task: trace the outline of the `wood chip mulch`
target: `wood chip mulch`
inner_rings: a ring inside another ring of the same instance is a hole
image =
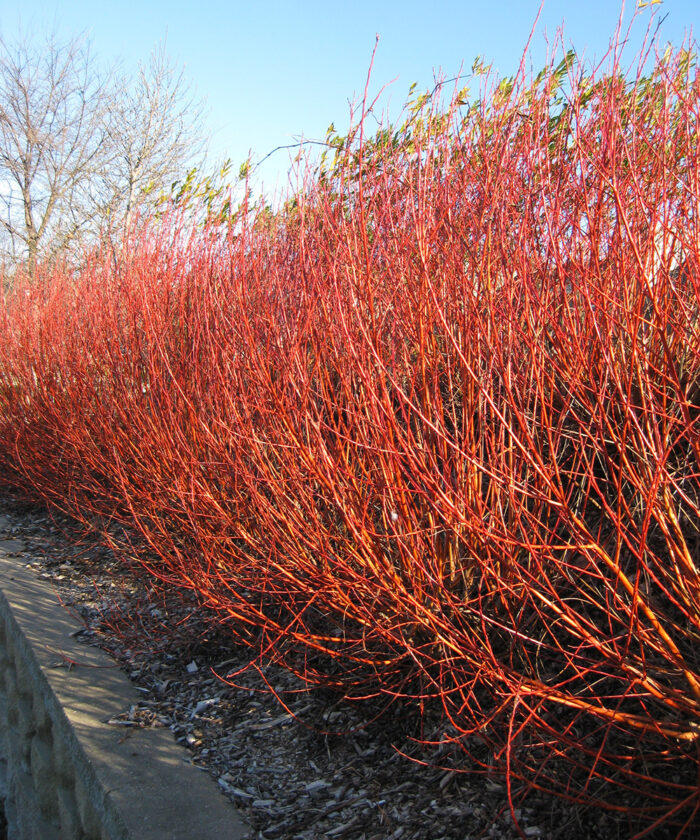
[[[509,811],[503,778],[459,772],[462,759],[449,744],[429,750],[415,739],[438,740],[446,730],[444,720],[423,718],[396,702],[379,717],[377,703],[348,703],[326,689],[305,690],[297,678],[279,666],[246,669],[252,653],[216,628],[190,594],[159,592],[125,560],[75,528],[68,519],[42,509],[0,500],[0,540],[15,540],[16,556],[54,585],[64,607],[80,617],[85,627],[77,632],[85,644],[99,645],[114,657],[133,682],[141,698],[109,723],[126,729],[147,726],[167,727],[188,752],[188,760],[209,774],[253,828],[253,840],[443,840],[542,838],[548,840],[624,840],[631,835],[627,822],[600,811],[594,813],[532,793],[516,811],[521,833],[516,829]],[[241,670],[232,686],[218,678]]]

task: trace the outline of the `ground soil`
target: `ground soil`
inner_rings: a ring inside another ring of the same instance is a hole
[[[505,783],[501,776],[465,772],[463,754],[444,738],[449,729],[438,713],[420,713],[403,703],[347,703],[336,693],[320,689],[310,691],[285,669],[270,663],[251,668],[251,649],[235,644],[226,628],[217,627],[191,595],[159,589],[123,555],[112,551],[61,515],[0,499],[0,515],[5,524],[3,537],[21,541],[20,559],[51,583],[64,606],[82,620],[81,640],[105,648],[126,672],[142,698],[109,723],[124,729],[145,726],[167,727],[189,753],[189,761],[211,775],[253,828],[252,839],[324,840],[446,840],[540,838],[555,840],[627,840],[636,832],[628,819],[599,810],[585,809],[536,793],[518,797],[514,815],[509,808]],[[660,830],[647,836],[663,840],[674,836],[674,831]],[[443,742],[430,749],[420,740]]]

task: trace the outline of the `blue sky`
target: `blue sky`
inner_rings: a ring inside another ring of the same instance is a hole
[[[322,138],[332,121],[341,132],[348,125],[349,101],[361,95],[377,33],[380,38],[370,89],[374,92],[391,81],[383,102],[395,116],[412,81],[422,89],[432,87],[433,73],[442,70],[447,77],[470,68],[475,57],[481,54],[501,75],[514,73],[540,6],[540,0],[417,0],[382,0],[332,3],[313,0],[168,0],[100,0],[0,0],[0,35],[11,42],[21,31],[36,33],[55,31],[63,38],[83,33],[90,37],[95,54],[106,63],[121,60],[125,69],[135,68],[139,60],[146,60],[154,47],[165,40],[169,56],[182,65],[200,96],[206,99],[208,111],[202,130],[210,137],[211,159],[231,157],[237,168],[251,150],[258,160],[275,147],[301,138]],[[547,50],[545,36],[552,38],[563,21],[566,41],[590,57],[604,54],[621,10],[617,0],[546,0],[531,46],[533,65],[539,70]],[[679,45],[689,29],[700,31],[700,0],[665,0],[655,7],[659,16],[667,15],[660,32],[660,41]],[[281,150],[257,171],[268,189],[285,182],[290,153]],[[646,8],[635,25],[632,45],[641,42],[650,16]],[[637,0],[626,0],[625,21],[632,15]]]

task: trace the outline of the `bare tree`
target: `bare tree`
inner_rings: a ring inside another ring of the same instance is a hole
[[[52,38],[38,49],[27,42],[12,46],[0,38],[0,197],[4,211],[0,219],[4,235],[0,241],[0,256],[14,262],[25,260],[30,273],[34,271],[38,255],[45,250],[50,255],[65,248],[76,239],[89,221],[77,209],[85,206],[85,193],[94,177],[104,166],[107,152],[104,120],[106,80],[95,67],[88,45],[78,38],[62,45]]]
[[[156,50],[134,79],[100,70],[91,56],[89,44],[80,38],[61,44],[52,37],[38,47],[27,41],[12,46],[0,37],[0,261],[25,265],[31,275],[37,262],[78,247],[85,237],[108,233],[113,242],[130,222],[138,206],[146,205],[168,189],[205,150],[198,127],[203,111],[180,72],[168,61],[162,48]]]
[[[148,64],[140,64],[136,80],[119,79],[111,100],[107,125],[108,146],[111,154],[110,166],[103,171],[101,191],[107,203],[101,210],[101,217],[109,222],[111,231],[120,231],[129,226],[136,211],[150,206],[173,182],[183,176],[187,167],[195,164],[204,154],[204,143],[199,128],[203,114],[203,106],[194,95],[182,72],[167,57],[161,45],[153,51]]]

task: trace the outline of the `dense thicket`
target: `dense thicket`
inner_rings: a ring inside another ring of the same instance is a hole
[[[141,535],[143,564],[164,582],[196,591],[238,638],[257,643],[310,682],[335,686],[352,696],[401,695],[442,707],[468,770],[505,771],[514,798],[530,785],[628,813],[639,827],[669,822],[679,835],[697,822],[700,737],[700,604],[699,600],[700,408],[698,79],[692,53],[680,51],[657,57],[636,74],[623,73],[614,55],[605,73],[585,73],[571,53],[535,78],[482,83],[482,97],[468,106],[462,91],[443,109],[434,95],[409,102],[405,123],[364,139],[359,126],[346,138],[331,138],[335,152],[279,214],[251,207],[232,227],[193,232],[159,222],[129,248],[119,265],[97,253],[78,276],[54,271],[32,285],[15,284],[0,309],[0,473],[4,482],[86,518],[97,514],[126,523]]]

